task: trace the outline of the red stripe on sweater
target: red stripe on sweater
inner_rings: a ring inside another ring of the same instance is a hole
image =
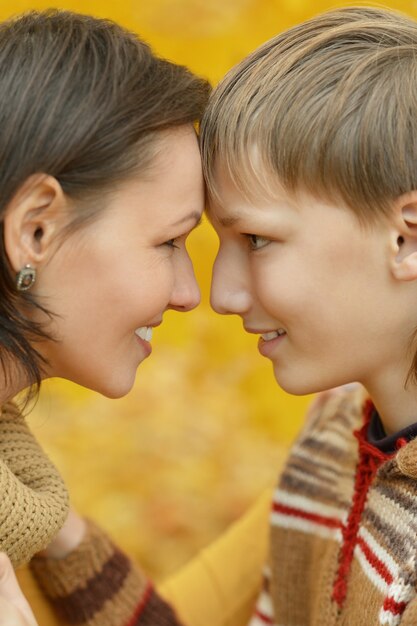
[[[146,606],[146,605],[150,598],[153,591],[153,585],[149,582],[148,582],[143,595],[132,616],[126,626],[135,626],[136,623],[140,615]]]
[[[358,537],[358,542],[366,558],[370,564],[385,581],[389,585],[391,585],[393,581],[393,577],[385,565],[375,554],[366,542],[360,537]],[[383,608],[384,610],[393,614],[394,615],[401,615],[407,606],[407,603],[403,602],[396,602],[393,598],[387,597],[384,601]]]
[[[358,541],[357,541],[361,548],[363,553],[370,564],[385,581],[389,585],[393,582],[393,578],[391,574],[386,566],[372,550],[362,537],[358,537]]]
[[[311,513],[292,507],[286,506],[277,502],[273,502],[273,511],[279,513],[293,517],[305,519],[327,527],[336,528],[343,528],[343,524],[337,518],[333,518]],[[357,535],[357,541],[365,557],[371,566],[389,586],[393,581],[392,575],[385,564],[373,551],[366,541],[361,537]],[[402,614],[406,607],[406,603],[397,603],[391,598],[386,598],[384,604],[384,610],[388,611],[396,615]],[[258,619],[270,619],[257,612]],[[273,623],[267,621],[265,623]]]
[[[348,582],[355,547],[358,542],[358,536],[362,515],[367,501],[368,491],[381,464],[387,460],[389,456],[370,444],[367,440],[367,433],[373,408],[373,403],[369,400],[365,402],[363,414],[364,423],[361,429],[353,432],[358,441],[359,455],[359,460],[356,471],[352,504],[346,524],[341,531],[343,540],[339,555],[339,568],[334,582],[332,598],[341,609],[346,598]]]
[[[388,611],[395,615],[401,615],[404,611],[407,606],[407,603],[403,602],[398,603],[392,598],[386,598],[383,606],[384,610]]]
[[[256,609],[255,614],[256,617],[266,624],[273,624],[273,619],[258,609]]]
[[[330,528],[342,528],[342,522],[338,519],[325,516],[317,514],[307,512],[296,508],[283,505],[277,502],[273,502],[273,511],[279,513],[290,516],[305,519]]]

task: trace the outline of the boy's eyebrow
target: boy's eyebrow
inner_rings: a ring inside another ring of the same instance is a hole
[[[210,223],[217,222],[222,226],[226,228],[232,227],[240,222],[242,218],[242,216],[238,214],[231,214],[224,216],[218,215],[218,211],[214,209],[208,204],[206,207],[204,212],[206,216]],[[221,209],[226,207],[220,206]]]
[[[241,219],[240,216],[227,216],[221,217],[216,215],[215,217],[217,222],[218,221],[220,225],[226,228],[231,227],[238,223]],[[209,219],[211,219],[209,213],[208,215]]]

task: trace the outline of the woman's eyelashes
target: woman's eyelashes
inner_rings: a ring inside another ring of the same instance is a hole
[[[180,247],[177,242],[178,242],[178,238],[175,238],[168,240],[162,244],[165,246],[167,246],[171,248],[178,248]]]
[[[162,243],[162,245],[172,249],[177,249],[182,247],[182,243],[184,246],[189,236],[202,222],[202,218],[201,217],[194,227],[186,232],[169,239]]]
[[[177,249],[181,248],[185,246],[185,243],[191,231],[187,232],[167,240],[166,241],[162,243],[162,245],[171,249]]]

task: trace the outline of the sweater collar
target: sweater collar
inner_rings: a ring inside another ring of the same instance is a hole
[[[370,411],[368,426],[366,436],[368,443],[387,455],[393,454],[403,445],[416,438],[417,436],[417,422],[410,425],[389,436],[386,435],[380,416],[372,404]]]

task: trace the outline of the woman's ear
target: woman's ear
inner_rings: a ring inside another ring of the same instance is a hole
[[[412,191],[399,197],[394,206],[394,212],[391,231],[391,266],[392,274],[397,280],[406,281],[417,280],[417,191]]]
[[[65,218],[65,196],[59,183],[54,177],[43,174],[34,174],[27,179],[9,203],[6,209],[4,220],[4,245],[12,269],[17,273],[27,264],[35,268],[45,261],[52,250],[52,244],[55,236],[62,226]]]

